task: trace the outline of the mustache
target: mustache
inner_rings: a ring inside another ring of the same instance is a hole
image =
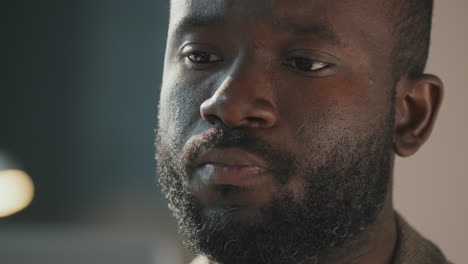
[[[181,153],[181,161],[180,163],[185,174],[190,175],[196,167],[196,161],[202,153],[214,148],[238,148],[256,155],[264,159],[267,163],[277,181],[282,184],[287,183],[289,179],[294,173],[295,169],[293,156],[286,151],[282,151],[274,147],[266,141],[255,136],[243,130],[230,130],[213,128],[201,134],[193,137],[186,143]]]

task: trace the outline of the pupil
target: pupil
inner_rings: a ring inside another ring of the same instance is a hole
[[[209,58],[207,54],[201,53],[196,53],[192,55],[193,60],[196,62],[200,63],[204,63],[208,62]]]
[[[302,70],[310,70],[312,66],[312,64],[310,60],[305,59],[301,58],[297,58],[295,61],[296,67],[297,67]]]

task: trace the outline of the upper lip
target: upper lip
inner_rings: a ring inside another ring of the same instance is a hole
[[[258,156],[250,152],[243,150],[239,148],[212,148],[202,153],[196,163],[196,167],[200,167],[206,164],[218,164],[222,166],[234,166],[238,167],[243,166],[257,167],[265,170],[269,170],[269,167],[266,161]]]

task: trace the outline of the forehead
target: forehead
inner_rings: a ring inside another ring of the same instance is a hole
[[[199,27],[218,25],[228,26],[232,29],[242,28],[247,34],[252,33],[261,26],[265,26],[273,31],[285,29],[279,25],[294,25],[295,30],[302,28],[306,31],[312,28],[315,33],[323,28],[344,40],[361,41],[359,45],[377,53],[381,53],[388,49],[388,43],[393,42],[390,35],[391,25],[385,11],[388,6],[384,0],[171,0],[170,27],[171,33],[194,25]]]
[[[322,0],[316,1],[292,0],[285,1],[275,0],[195,0],[171,0],[171,14],[173,18],[181,17],[189,15],[196,16],[217,16],[246,15],[253,15],[253,14],[265,16],[265,15],[274,16],[281,16],[281,13],[287,11],[298,11],[299,9],[293,7],[299,5],[302,7],[318,7],[321,3],[326,3]]]
[[[370,20],[382,22],[385,20],[385,6],[381,0],[171,0],[171,23],[175,23],[186,17],[203,18],[213,18],[213,23],[221,20],[219,19],[245,21],[260,20],[273,23],[283,19],[302,21],[307,22],[307,21],[320,20],[332,22],[359,20],[365,22]]]

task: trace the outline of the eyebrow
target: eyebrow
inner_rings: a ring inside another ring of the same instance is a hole
[[[324,22],[307,24],[298,23],[286,20],[279,20],[279,19],[272,22],[277,26],[286,31],[295,35],[302,36],[313,35],[318,37],[336,46],[345,46],[344,42],[336,33],[329,24]],[[176,32],[179,33],[186,32],[198,28],[212,27],[218,25],[226,24],[228,22],[224,16],[219,16],[215,15],[211,16],[205,16],[189,16],[182,19],[176,26]]]
[[[195,28],[211,27],[215,25],[225,24],[226,20],[224,16],[190,16],[188,17],[184,17],[181,21],[176,24],[176,32],[179,33],[192,30]]]

